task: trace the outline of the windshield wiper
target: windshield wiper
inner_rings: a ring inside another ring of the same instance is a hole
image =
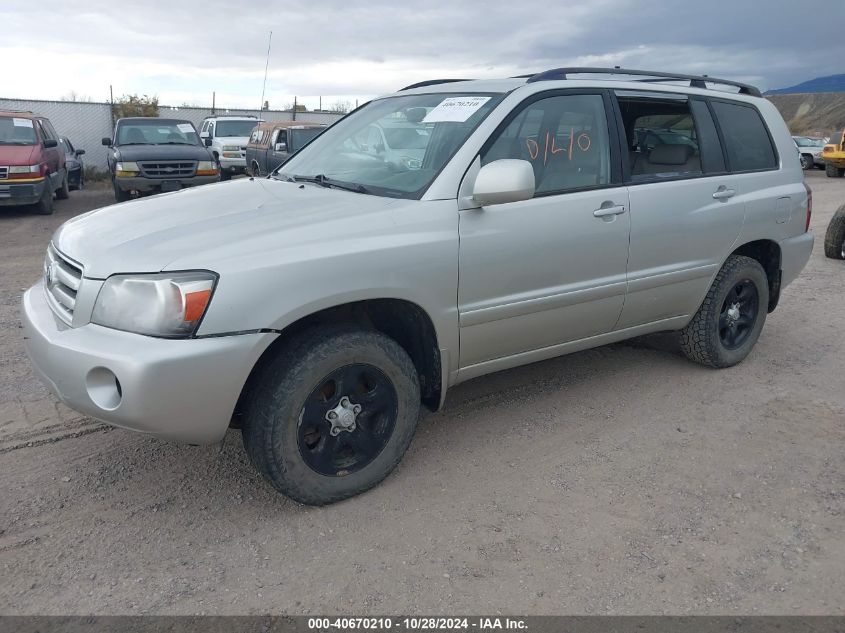
[[[118,146],[143,145],[148,145],[153,143],[145,142],[128,142],[126,143],[119,143]]]
[[[194,143],[184,142],[170,141],[166,141],[168,142],[160,143],[161,144],[170,144],[189,145],[195,145]]]
[[[290,180],[296,182],[310,182],[328,188],[333,188],[365,194],[371,191],[363,185],[355,183],[348,183],[330,178],[323,174],[319,174],[314,176],[307,176],[295,175],[289,176]]]

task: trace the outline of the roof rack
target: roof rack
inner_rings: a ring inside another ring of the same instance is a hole
[[[701,75],[691,75],[629,69],[624,69],[619,67],[609,68],[579,67],[565,67],[548,70],[533,75],[528,78],[526,84],[540,81],[565,80],[572,74],[600,74],[637,76],[648,77],[635,81],[651,82],[689,81],[689,87],[706,89],[708,83],[737,87],[740,94],[761,97],[761,92],[757,87],[740,82]]]
[[[473,81],[470,79],[464,79],[449,78],[445,79],[440,79],[428,80],[419,82],[412,84],[400,89],[400,91],[404,91],[412,89],[417,88],[440,84],[458,82],[469,81]]]

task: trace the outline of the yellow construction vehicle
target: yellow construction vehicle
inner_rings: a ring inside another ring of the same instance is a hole
[[[831,138],[832,142],[824,146],[822,154],[822,158],[825,164],[826,174],[829,177],[843,177],[845,174],[845,130]]]

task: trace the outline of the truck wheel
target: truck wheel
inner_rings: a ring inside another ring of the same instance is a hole
[[[217,166],[218,170],[220,174],[220,180],[223,181],[229,181],[231,178],[231,173],[227,171],[224,171],[220,164],[218,159]]]
[[[845,259],[845,203],[836,210],[827,228],[825,236],[824,250],[826,257],[834,259]]]
[[[46,183],[44,191],[40,200],[35,205],[35,210],[37,214],[44,215],[51,215],[54,213],[53,192],[49,183]]]
[[[831,163],[826,163],[825,168],[826,176],[831,178],[838,177],[842,177],[845,173],[845,169],[837,167],[837,166]]]
[[[117,203],[124,202],[130,200],[131,196],[131,192],[122,190],[115,181],[113,181],[114,195],[115,199]]]
[[[803,169],[806,170],[812,169],[814,162],[813,157],[808,154],[802,154],[800,162]]]
[[[61,186],[56,192],[56,198],[59,199],[64,200],[69,198],[69,188],[68,175],[66,170]]]
[[[254,177],[261,177],[261,172],[260,167],[256,161],[253,161],[251,167],[251,175]]]
[[[419,379],[412,361],[402,347],[392,339],[379,332],[339,327],[315,329],[301,336],[265,365],[254,378],[245,399],[243,430],[244,446],[254,466],[278,491],[299,502],[312,505],[328,504],[362,493],[383,480],[398,464],[410,443],[417,425],[420,405]]]
[[[688,325],[681,330],[681,347],[686,356],[692,360],[710,367],[723,368],[737,364],[745,358],[756,343],[765,322],[768,304],[768,285],[765,271],[757,261],[745,256],[731,255],[718,273],[700,308]]]

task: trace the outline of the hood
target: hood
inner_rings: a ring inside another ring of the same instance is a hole
[[[196,145],[154,145],[134,145],[118,146],[115,151],[115,159],[120,161],[157,160],[211,160],[211,154],[205,147]]]
[[[287,245],[301,245],[311,240],[323,242],[330,236],[348,234],[347,227],[331,227],[335,223],[365,227],[367,223],[358,221],[362,216],[384,210],[396,204],[400,200],[269,179],[239,179],[140,199],[99,209],[73,218],[60,227],[53,236],[53,242],[60,251],[83,265],[85,277],[102,279],[116,273],[137,272],[158,272],[164,270],[208,269],[220,272],[225,260],[263,251],[277,251]]]
[[[40,162],[36,150],[38,146],[34,145],[0,145],[0,165],[9,166],[31,165]]]
[[[213,138],[217,145],[226,146],[231,145],[233,146],[244,147],[248,144],[249,140],[249,136],[239,137],[226,137],[221,136]]]

